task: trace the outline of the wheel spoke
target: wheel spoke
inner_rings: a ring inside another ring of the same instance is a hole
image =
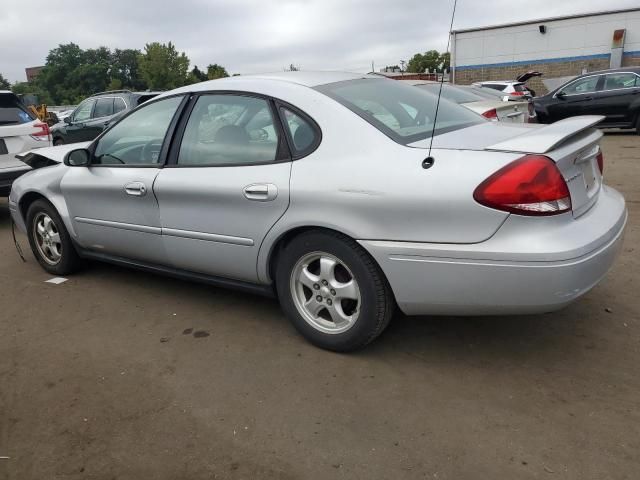
[[[320,279],[317,275],[315,275],[308,270],[308,265],[301,269],[298,279],[301,283],[310,289],[314,291],[314,285],[319,283]]]
[[[49,216],[44,216],[43,219],[43,226],[45,231],[49,233],[53,232],[52,231],[51,224],[52,226],[52,221]]]
[[[50,235],[50,241],[57,245],[61,243],[60,237],[58,233],[54,233]]]
[[[331,258],[323,256],[320,259],[320,277],[329,282],[335,282],[335,267],[337,266],[337,262]]]
[[[342,283],[336,282],[331,284],[332,287],[336,292],[335,296],[336,300],[344,299],[348,299],[357,300],[359,297],[357,287],[354,281],[350,279],[350,281],[346,283]]]
[[[326,308],[329,313],[331,318],[337,327],[341,327],[351,323],[352,317],[345,314],[340,303],[341,302],[335,302],[330,306]]]
[[[60,260],[61,256],[60,250],[58,245],[54,245],[54,246],[48,248],[49,253],[50,257],[54,262]]]
[[[317,317],[320,312],[323,308],[327,308],[328,307],[324,304],[316,300],[315,296],[312,296],[310,300],[307,301],[304,305],[308,312],[314,316],[315,317]]]

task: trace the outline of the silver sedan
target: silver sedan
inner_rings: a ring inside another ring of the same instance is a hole
[[[84,259],[95,259],[209,283],[277,296],[283,309],[299,332],[314,344],[335,351],[348,351],[367,345],[385,329],[397,307],[407,315],[476,315],[550,312],[562,308],[594,287],[611,267],[621,244],[628,214],[621,194],[603,184],[603,154],[600,149],[601,133],[594,127],[602,117],[577,117],[546,126],[493,123],[460,106],[442,99],[434,126],[437,96],[401,82],[356,74],[297,72],[270,75],[239,77],[200,83],[168,92],[135,109],[91,143],[41,149],[21,157],[35,169],[14,182],[9,205],[16,224],[27,233],[34,255],[47,272],[64,276],[82,267]]]

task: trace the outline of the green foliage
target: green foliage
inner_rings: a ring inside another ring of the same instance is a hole
[[[18,95],[33,95],[37,97],[39,103],[43,103],[51,105],[53,102],[51,97],[48,91],[44,90],[36,84],[27,82],[17,82],[11,86],[11,90]]]
[[[204,81],[208,79],[207,73],[204,72],[199,69],[198,68],[196,64],[190,73],[191,76],[199,82],[200,82]]]
[[[184,52],[178,53],[171,41],[167,44],[160,44],[158,41],[145,45],[145,52],[139,56],[139,67],[141,75],[149,88],[153,90],[164,90],[176,88],[187,84],[188,80],[187,72],[189,64],[189,60]]]
[[[441,54],[436,50],[429,50],[423,54],[418,53],[413,56],[408,63],[407,68],[407,72],[416,73],[423,73],[427,71],[432,72],[435,70],[442,72],[444,68],[449,68],[450,60],[450,53],[445,53]]]
[[[4,78],[4,77],[0,72],[0,90],[9,90],[11,87],[10,82]]]
[[[216,64],[210,64],[207,68],[207,72],[206,77],[210,80],[221,78],[229,77],[229,74],[223,66]]]
[[[110,71],[111,83],[116,86],[119,82],[120,86],[116,88],[109,88],[110,90],[115,89],[146,90],[147,86],[144,80],[141,78],[139,68],[139,58],[141,54],[140,50],[134,49],[117,49],[112,53],[111,60],[111,66]],[[114,82],[116,79],[118,82]]]

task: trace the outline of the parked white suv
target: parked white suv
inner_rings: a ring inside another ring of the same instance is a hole
[[[0,197],[5,197],[9,195],[13,181],[31,168],[15,158],[15,154],[34,149],[51,145],[51,139],[48,125],[36,118],[33,113],[28,110],[17,96],[10,91],[0,90]]]
[[[535,97],[535,92],[531,89],[527,87],[525,83],[532,78],[542,76],[542,73],[535,71],[531,71],[517,77],[516,81],[485,81],[472,83],[473,85],[492,89],[502,92],[512,97],[516,96]]]

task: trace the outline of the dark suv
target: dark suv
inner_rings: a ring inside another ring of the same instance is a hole
[[[160,92],[133,92],[126,90],[116,90],[96,94],[82,101],[69,116],[62,119],[63,121],[53,126],[51,130],[54,145],[87,141],[93,140],[107,127],[130,110],[158,95]]]
[[[640,67],[635,67],[592,72],[576,77],[548,94],[534,99],[535,109],[540,123],[551,123],[564,118],[579,115],[602,115],[606,117],[599,126],[603,127],[626,128],[635,128],[640,134]]]

